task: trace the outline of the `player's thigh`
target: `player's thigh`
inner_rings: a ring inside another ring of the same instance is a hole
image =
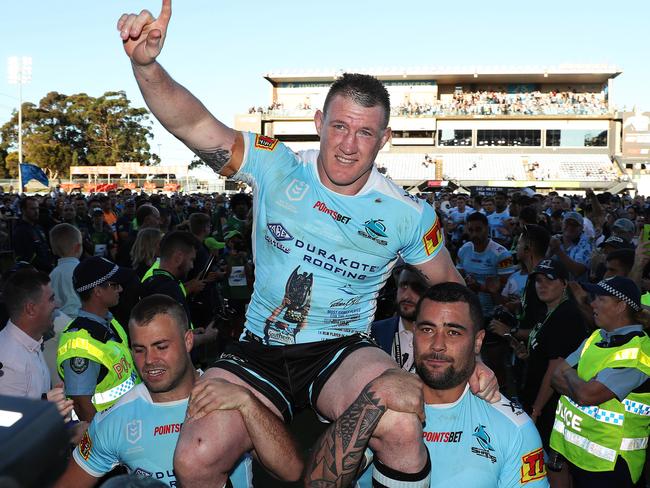
[[[181,431],[175,454],[175,464],[185,456],[198,457],[202,463],[217,463],[227,465],[233,465],[243,453],[252,449],[253,445],[241,415],[236,411],[223,411],[219,410],[198,419],[185,421]],[[204,373],[203,378],[219,378],[244,387],[248,389],[268,408],[276,415],[281,418],[280,412],[266,396],[234,373],[217,367],[208,370]]]
[[[359,395],[366,385],[386,370],[399,367],[391,357],[381,349],[377,347],[364,347],[354,351],[347,356],[337,368],[324,385],[318,397],[316,405],[319,413],[330,419],[337,419]]]

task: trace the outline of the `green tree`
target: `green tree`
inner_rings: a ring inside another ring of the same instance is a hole
[[[156,165],[159,161],[158,155],[152,155],[149,141],[152,137],[149,113],[146,109],[132,107],[124,91],[105,93],[97,99],[84,93],[69,95],[51,92],[41,99],[38,106],[31,103],[23,103],[23,161],[34,163],[46,171],[51,179],[66,175],[71,165],[112,165],[120,161],[130,161]],[[0,154],[6,172],[15,177],[17,173],[18,115],[15,111],[10,120],[0,128]]]

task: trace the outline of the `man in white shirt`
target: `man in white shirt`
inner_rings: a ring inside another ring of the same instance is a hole
[[[4,289],[4,299],[10,318],[6,326],[0,333],[0,394],[38,399],[51,389],[50,374],[42,352],[43,335],[52,326],[53,316],[57,303],[47,274],[31,269],[22,269],[10,277]]]

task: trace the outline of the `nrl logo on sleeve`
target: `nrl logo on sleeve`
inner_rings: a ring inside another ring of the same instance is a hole
[[[254,143],[255,148],[270,151],[274,150],[279,140],[263,135],[257,134],[255,140],[255,145]]]

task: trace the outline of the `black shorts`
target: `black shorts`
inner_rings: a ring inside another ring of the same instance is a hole
[[[241,378],[267,397],[282,414],[286,423],[291,420],[296,410],[311,405],[315,408],[315,404],[322,389],[327,381],[346,357],[355,350],[365,347],[379,347],[368,336],[357,334],[342,338],[302,344],[279,346],[270,346],[262,344],[257,337],[247,331],[242,341],[229,345],[213,366],[230,372]]]

